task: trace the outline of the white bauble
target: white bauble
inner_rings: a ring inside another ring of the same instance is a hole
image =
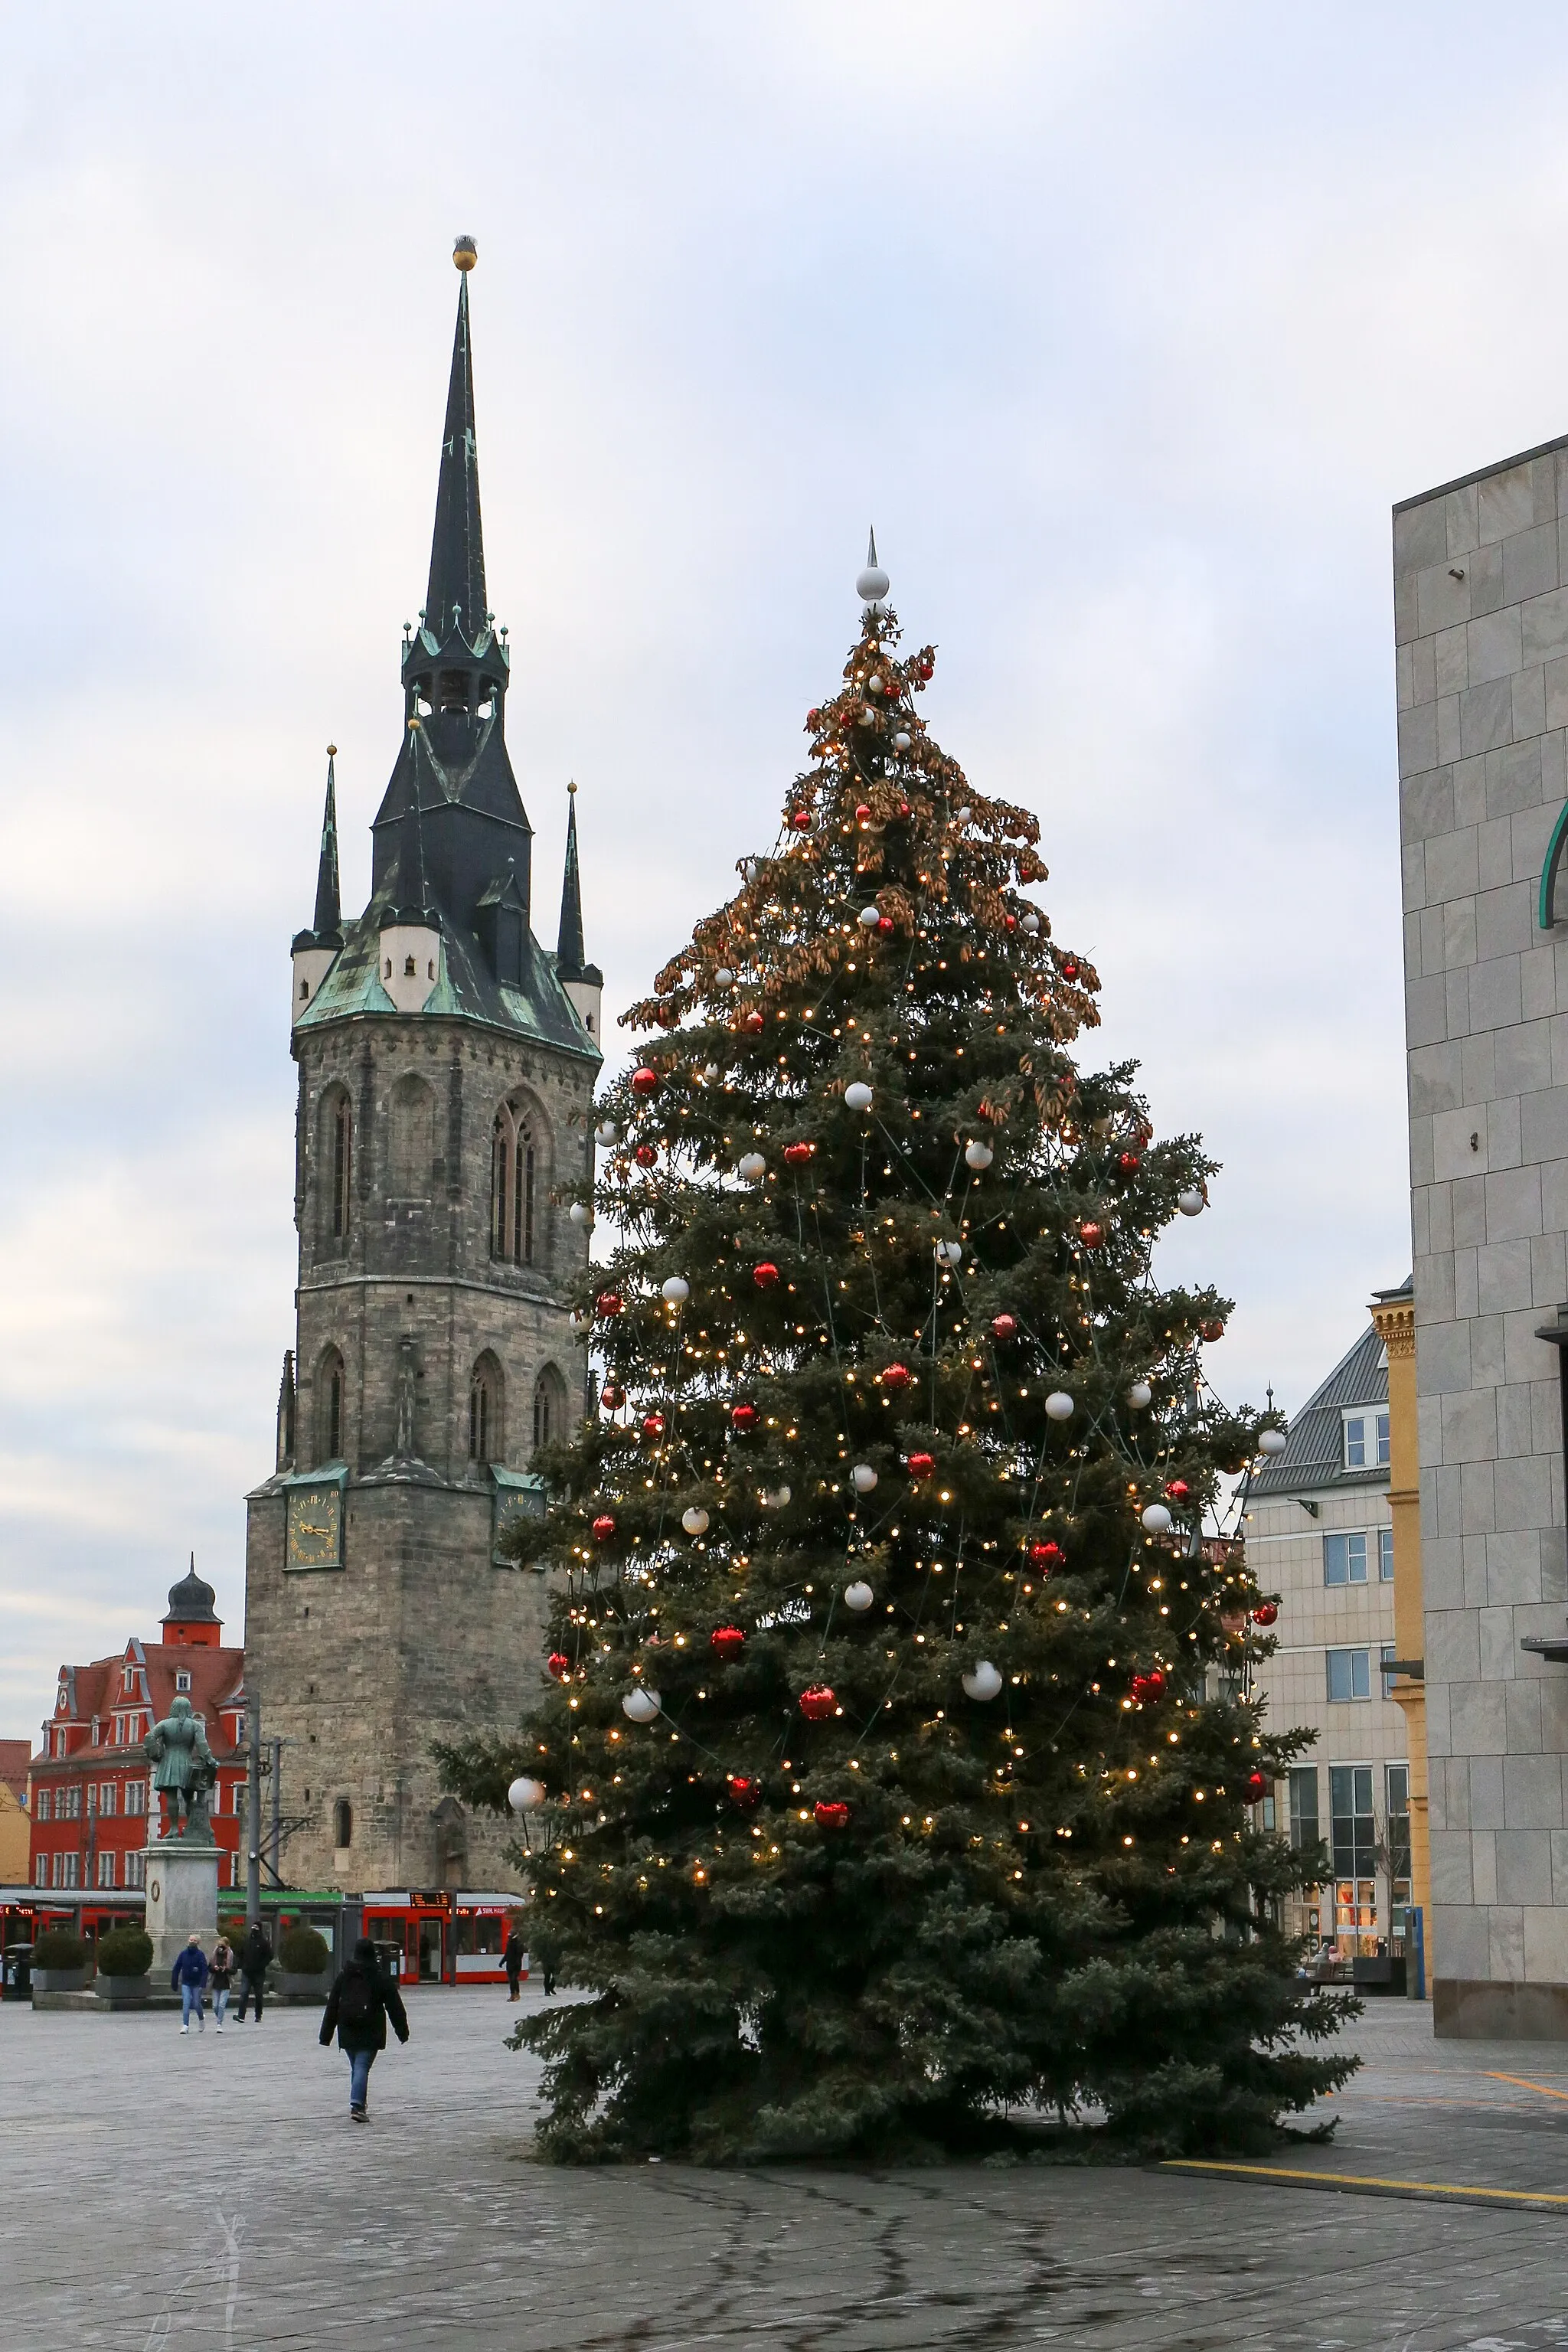
[[[658,1690],[640,1685],[625,1695],[621,1702],[624,1713],[631,1720],[637,1723],[650,1723],[661,1710],[661,1696]]]
[[[1072,1416],[1075,1407],[1075,1401],[1069,1393],[1059,1390],[1049,1393],[1045,1402],[1046,1415],[1055,1421],[1064,1422]]]
[[[877,604],[888,595],[890,584],[889,576],[879,565],[868,563],[858,574],[856,581],[856,593],[865,604]]]
[[[874,694],[880,694],[884,689],[883,681],[879,676],[873,675],[867,680],[867,692]]]
[[[605,1118],[595,1131],[595,1141],[600,1148],[608,1149],[617,1141],[618,1131],[615,1121]]]
[[[1021,927],[1026,933],[1031,936],[1037,935],[1040,928],[1040,921],[1037,915],[1031,913],[1022,918]]]
[[[665,1279],[661,1286],[661,1294],[666,1302],[674,1305],[684,1304],[689,1297],[689,1283],[678,1274]]]
[[[1177,1206],[1180,1213],[1186,1217],[1194,1217],[1201,1214],[1205,1205],[1205,1196],[1201,1191],[1187,1188],[1177,1195]]]
[[[987,1702],[994,1698],[1003,1688],[1003,1675],[990,1661],[982,1661],[961,1677],[963,1689],[972,1699]]]
[[[584,1309],[573,1309],[570,1319],[572,1330],[575,1336],[582,1338],[590,1332],[593,1327],[593,1316]]]
[[[936,1242],[933,1253],[940,1263],[954,1267],[963,1262],[963,1245],[960,1241],[944,1240]]]
[[[960,824],[965,824],[971,819],[973,812],[967,805],[958,809],[955,813],[955,821]]]
[[[1287,1448],[1288,1441],[1286,1433],[1280,1431],[1270,1429],[1261,1432],[1258,1441],[1259,1449],[1265,1455],[1277,1456],[1283,1454]]]
[[[847,1107],[853,1110],[863,1111],[870,1109],[873,1099],[873,1090],[869,1085],[858,1080],[846,1087],[844,1098]]]
[[[1141,1523],[1147,1533],[1158,1535],[1168,1532],[1173,1524],[1172,1514],[1165,1505],[1156,1502],[1146,1507],[1141,1514]]]
[[[593,1209],[587,1204],[580,1202],[572,1203],[568,1213],[570,1221],[579,1227],[592,1227],[594,1221]]]
[[[704,1066],[701,1074],[704,1081],[710,1084],[716,1082],[721,1075],[720,1066],[711,1063]]]
[[[792,1496],[792,1490],[786,1483],[773,1490],[762,1492],[760,1499],[765,1508],[781,1509],[787,1506]]]
[[[893,748],[901,752],[908,751],[911,747],[911,737],[905,731],[900,730],[893,736]]]
[[[978,1139],[973,1139],[966,1146],[964,1156],[966,1163],[973,1171],[984,1171],[993,1163],[994,1154],[990,1147]]]
[[[546,1792],[543,1783],[529,1776],[520,1776],[511,1782],[508,1790],[508,1801],[512,1811],[520,1813],[535,1809],[545,1801]]]
[[[863,1612],[871,1606],[875,1598],[872,1587],[863,1580],[858,1579],[846,1586],[843,1596],[847,1607],[857,1612]]]
[[[762,860],[752,857],[742,861],[742,871],[744,878],[749,882],[755,881],[762,870]]]
[[[737,1162],[737,1172],[745,1181],[752,1182],[759,1181],[766,1171],[766,1160],[763,1154],[754,1150],[742,1155]]]
[[[857,1464],[851,1473],[853,1487],[858,1495],[865,1495],[874,1491],[879,1482],[879,1475],[875,1468],[866,1464]]]
[[[860,927],[868,930],[875,929],[880,919],[880,910],[876,905],[868,905],[859,911],[858,919]]]
[[[1133,1409],[1140,1411],[1146,1409],[1152,1403],[1152,1394],[1151,1384],[1145,1381],[1138,1381],[1131,1384],[1127,1393],[1129,1405]]]
[[[715,984],[725,987],[733,985],[736,976],[734,971],[727,967],[720,967],[714,974]]]
[[[688,1535],[696,1538],[705,1533],[710,1524],[710,1517],[707,1511],[700,1506],[691,1506],[683,1513],[681,1522],[683,1528]]]
[[[858,723],[864,726],[874,723],[876,714],[870,705],[863,705],[858,714]]]

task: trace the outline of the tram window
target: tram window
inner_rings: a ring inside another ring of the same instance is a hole
[[[458,1951],[464,1955],[500,1955],[504,1946],[504,1921],[498,1914],[484,1915],[460,1915],[458,1923]]]

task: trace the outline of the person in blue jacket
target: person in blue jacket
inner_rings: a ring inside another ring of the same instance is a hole
[[[205,2032],[204,1994],[209,1972],[207,1960],[201,1948],[199,1934],[192,1933],[185,1948],[176,1958],[171,1974],[171,1985],[181,1992],[182,2000],[182,2033],[188,2033],[193,2009],[201,2032]]]

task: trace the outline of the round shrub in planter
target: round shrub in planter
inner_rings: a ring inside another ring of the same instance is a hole
[[[68,1929],[48,1929],[36,1940],[32,1966],[32,1984],[35,1991],[49,1992],[81,1990],[86,1985],[89,1972],[89,1949],[82,1937]]]
[[[289,1927],[279,1939],[279,1957],[281,1979],[280,1990],[283,2000],[325,2000],[331,1987],[331,1950],[324,1937],[315,1928],[301,1924]]]
[[[121,1927],[100,1937],[97,1954],[99,1998],[113,2007],[139,2005],[147,2000],[153,1948],[151,1937],[140,1928]]]

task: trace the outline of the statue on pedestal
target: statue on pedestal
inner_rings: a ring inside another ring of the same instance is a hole
[[[169,1717],[154,1725],[142,1742],[144,1752],[155,1767],[153,1783],[162,1801],[160,1832],[163,1838],[177,1835],[189,1844],[216,1845],[208,1811],[208,1798],[217,1780],[217,1767],[188,1697],[181,1696],[174,1698]]]

